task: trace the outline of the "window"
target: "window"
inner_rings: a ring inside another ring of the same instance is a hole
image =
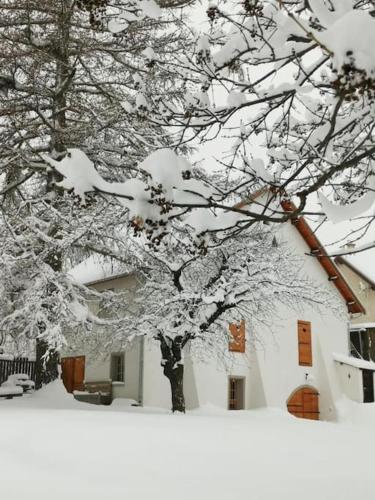
[[[113,353],[111,356],[111,376],[112,382],[123,382],[125,381],[124,376],[125,374],[124,369],[125,365],[124,360],[125,362],[125,357],[124,353]]]
[[[111,318],[112,315],[113,317],[113,305],[111,299],[107,297],[106,298],[102,297],[98,302],[98,307],[97,316],[100,318],[105,318],[103,319]],[[113,292],[116,290],[113,288],[107,288],[109,289],[102,290],[101,293],[109,292]]]
[[[232,339],[229,343],[229,350],[233,352],[237,352],[244,353],[245,351],[245,321],[243,320],[238,324],[233,323],[229,325],[229,329]]]
[[[375,361],[375,328],[358,328],[357,330],[353,329],[350,333],[350,353],[352,357],[360,358],[371,361]]]
[[[304,366],[312,366],[312,354],[311,331],[311,323],[306,321],[302,321],[298,320],[298,347],[299,365]]]

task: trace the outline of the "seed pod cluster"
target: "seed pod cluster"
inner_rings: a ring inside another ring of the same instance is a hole
[[[77,0],[77,8],[81,10],[89,13],[91,26],[96,29],[99,29],[103,27],[102,20],[103,14],[105,14],[106,8],[108,4],[108,0]]]
[[[257,16],[262,14],[263,10],[263,6],[261,1],[259,0],[244,0],[243,3],[243,7],[246,13],[247,14],[251,16]]]
[[[333,80],[332,85],[338,95],[344,97],[345,100],[351,102],[359,101],[359,98],[366,97],[373,102],[375,101],[375,76],[370,78],[365,71],[356,67],[354,58],[350,57],[350,60],[342,66],[339,72],[333,68],[332,72],[338,76]],[[346,55],[351,56],[350,52]]]

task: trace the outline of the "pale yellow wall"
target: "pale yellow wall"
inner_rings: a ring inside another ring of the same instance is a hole
[[[348,283],[366,310],[366,314],[355,316],[350,320],[352,324],[371,322],[375,322],[375,290],[371,288],[370,284],[357,274],[348,266],[341,262],[338,266]]]

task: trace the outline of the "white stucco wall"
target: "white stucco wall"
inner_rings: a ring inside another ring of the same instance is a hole
[[[193,409],[203,405],[210,404],[227,409],[228,403],[229,375],[247,378],[249,371],[249,360],[242,354],[233,354],[233,366],[229,372],[215,359],[208,359],[204,362],[197,362],[190,357],[189,350],[185,350],[184,361],[184,390],[187,409]],[[160,350],[157,342],[146,342],[144,360],[143,404],[146,406],[171,408],[171,395],[169,382],[162,372]],[[249,408],[247,388],[245,384],[245,405]]]
[[[114,382],[112,385],[112,390],[113,398],[129,398],[137,401],[141,397],[140,384],[140,369],[141,339],[135,339],[132,346],[124,352],[125,359],[124,366],[124,383]],[[63,357],[68,356],[85,356],[85,382],[109,382],[111,379],[111,356],[109,353],[107,356],[98,358],[95,354],[88,354],[83,351],[64,352]]]
[[[340,398],[341,392],[337,371],[332,356],[333,351],[348,354],[348,325],[349,317],[344,300],[332,282],[328,281],[328,276],[315,257],[309,257],[310,249],[296,229],[289,223],[281,227],[281,238],[288,243],[297,255],[304,256],[304,271],[306,276],[322,286],[331,290],[343,307],[340,314],[330,309],[318,308],[308,304],[299,303],[300,309],[296,311],[283,307],[279,307],[276,314],[282,318],[278,324],[273,337],[267,332],[257,332],[263,343],[262,350],[257,350],[252,355],[257,361],[263,381],[264,393],[267,406],[285,407],[287,399],[299,386],[310,385],[316,388],[320,395],[320,403],[321,419],[335,419],[334,401]],[[313,367],[299,366],[298,361],[298,343],[297,324],[298,320],[311,321]],[[250,380],[251,390],[254,395],[254,404],[257,405],[257,381]]]
[[[171,398],[169,382],[167,378],[163,374],[161,364],[161,356],[157,341],[146,339],[144,345],[143,383],[143,405],[153,407],[171,408]]]
[[[346,347],[346,322],[328,315],[321,317],[316,311],[306,308],[303,313],[288,312],[288,317],[281,322],[276,336],[273,338],[265,332],[262,349],[254,350],[251,357],[251,366],[258,365],[262,381],[262,391],[259,390],[259,378],[249,375],[250,407],[257,407],[263,404],[267,406],[285,408],[290,395],[298,388],[307,385],[313,386],[319,393],[321,418],[329,420],[335,418],[334,401],[340,398],[340,387],[331,353],[337,348],[341,353]],[[312,366],[300,366],[298,362],[298,343],[297,324],[298,320],[310,321],[312,338]]]

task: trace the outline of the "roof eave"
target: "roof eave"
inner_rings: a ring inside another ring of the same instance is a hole
[[[299,216],[291,220],[291,221],[309,247],[312,255],[314,255],[326,272],[330,281],[332,281],[344,299],[346,303],[349,312],[353,314],[359,313],[366,314],[366,310],[347,282],[344,277],[335,264],[328,255],[325,249],[303,216]],[[291,212],[297,210],[293,202],[289,200],[283,200],[281,203],[283,209],[288,212]]]

